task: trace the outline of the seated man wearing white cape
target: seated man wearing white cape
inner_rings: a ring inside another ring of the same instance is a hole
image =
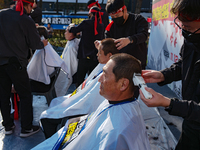
[[[68,90],[69,86],[71,85],[73,80],[73,76],[77,71],[78,64],[78,60],[77,56],[78,50],[80,39],[76,38],[76,35],[74,33],[70,33],[69,30],[70,27],[75,26],[75,24],[70,24],[67,28],[65,32],[65,39],[68,40],[66,45],[62,53],[61,57],[64,61],[67,66],[67,70],[69,75],[67,79],[58,78],[59,83],[65,82],[65,80],[68,80],[68,84],[69,83],[66,89]],[[57,95],[59,96],[63,96],[66,95],[66,91],[63,91],[65,92],[61,95]],[[56,84],[56,87],[60,85]]]
[[[99,84],[98,80],[102,71],[103,66],[105,65],[110,58],[110,56],[119,52],[117,49],[113,39],[106,39],[102,40],[97,53],[99,63],[98,65],[86,80],[86,84],[84,88],[74,95],[70,97],[69,96],[59,97],[52,100],[49,109],[45,110],[41,115],[41,120],[45,135],[46,138],[48,138],[54,134],[57,130],[57,126],[62,122],[63,118],[69,117],[78,115],[87,114],[95,111],[100,104],[104,99],[99,93]],[[84,86],[82,85],[81,84],[80,88]]]
[[[102,150],[106,149],[115,150],[150,150],[149,142],[145,128],[144,122],[142,117],[138,100],[133,98],[136,87],[134,85],[132,79],[134,73],[141,73],[141,63],[137,59],[132,56],[128,54],[120,53],[122,54],[118,54],[112,55],[110,59],[103,68],[103,72],[98,81],[100,82],[100,88],[99,92],[105,99],[93,114],[80,117],[77,121],[75,118],[67,120],[66,125],[50,138],[45,141],[33,149],[63,149],[76,150],[74,149],[83,150]]]

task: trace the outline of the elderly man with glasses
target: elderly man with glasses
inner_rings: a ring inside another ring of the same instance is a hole
[[[142,99],[146,105],[150,107],[161,106],[165,107],[169,114],[183,117],[184,119],[182,126],[182,133],[179,141],[176,147],[176,150],[200,150],[200,0],[175,0],[174,4],[171,10],[171,12],[177,16],[174,20],[174,23],[182,30],[182,34],[184,37],[184,43],[182,46],[180,53],[181,57],[178,62],[174,63],[170,68],[167,68],[161,71],[147,70],[143,70],[143,77],[147,83],[154,83],[156,82],[160,85],[171,83],[171,82],[181,80],[182,82],[182,96],[183,100],[175,99],[177,98],[170,99],[156,92],[149,88],[145,89],[153,94],[153,98],[149,100],[145,99],[142,93],[140,93]],[[180,22],[181,26],[176,22]]]

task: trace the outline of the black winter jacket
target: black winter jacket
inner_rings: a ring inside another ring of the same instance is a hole
[[[122,38],[126,38],[129,36],[131,36],[133,40],[133,43],[128,45],[120,50],[120,52],[129,54],[135,57],[141,61],[143,67],[146,66],[147,54],[147,47],[146,43],[145,43],[148,37],[148,24],[145,18],[139,14],[132,14],[130,12],[128,18],[125,23],[121,26],[116,25],[116,23],[113,23],[110,29],[110,31],[105,30],[105,38],[112,38],[117,39]]]
[[[28,16],[25,9],[24,8],[24,13],[21,17],[19,11],[15,11],[15,7],[12,9],[5,9],[0,11],[0,65],[3,65],[8,63],[9,58],[14,56],[18,58],[20,62],[23,67],[26,67],[28,63],[28,59],[27,59],[29,51],[29,48],[34,50],[37,49],[42,49],[44,46],[40,39],[40,37],[35,25],[34,21]]]
[[[72,27],[68,30],[71,32],[76,34],[80,32],[82,32],[81,40],[80,41],[79,45],[77,58],[80,59],[86,59],[88,57],[93,60],[96,61],[97,61],[97,57],[96,55],[98,51],[95,46],[94,43],[95,40],[101,40],[103,39],[104,31],[104,25],[99,23],[99,21],[98,21],[97,26],[97,30],[98,34],[96,35],[95,36],[94,29],[94,24],[95,18],[93,17],[94,18],[83,20],[78,26],[74,27]]]
[[[172,108],[169,112],[169,114],[183,117],[188,120],[194,121],[200,123],[200,44],[196,45],[193,44],[186,41],[184,41],[184,43],[181,49],[180,53],[181,57],[178,62],[174,64],[169,68],[165,69],[161,71],[165,77],[165,81],[157,84],[162,85],[170,83],[174,81],[182,80],[182,95],[183,101],[176,100],[172,100],[171,103]]]

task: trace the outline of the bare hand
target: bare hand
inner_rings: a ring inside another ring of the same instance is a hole
[[[121,39],[117,39],[113,42],[117,43],[116,46],[118,50],[119,50],[126,46],[130,43],[130,40],[127,38],[119,38]]]
[[[47,44],[48,46],[48,41],[49,40],[46,39],[42,40],[42,41],[44,45],[44,48]]]
[[[142,76],[144,79],[146,83],[156,83],[161,82],[165,80],[164,76],[160,71],[152,70],[142,70]]]
[[[99,49],[99,44],[100,46],[101,41],[97,40],[94,42],[96,49]]]
[[[153,89],[146,87],[145,89],[150,93],[152,94],[152,98],[150,99],[146,99],[143,94],[141,90],[139,91],[140,93],[141,100],[149,107],[156,107],[160,106],[167,107],[170,105],[170,101],[171,101],[169,98],[165,97],[161,94],[154,91]]]

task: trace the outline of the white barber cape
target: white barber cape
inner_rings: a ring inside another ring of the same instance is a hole
[[[84,114],[87,114],[95,111],[102,102],[104,99],[99,93],[99,88],[100,84],[98,81],[102,71],[102,69],[105,64],[98,64],[97,66],[91,73],[88,77],[86,81],[86,85],[84,88],[74,95],[70,97],[68,96],[70,95],[59,97],[58,97],[52,100],[50,105],[48,109],[41,113],[40,119],[45,118],[51,118],[55,119],[62,118],[69,116]]]
[[[50,79],[49,75],[55,70],[54,67],[60,67],[66,72],[68,72],[67,67],[65,63],[55,51],[49,42],[48,41],[48,45],[44,47],[46,48],[40,50],[36,50],[27,67],[27,71],[30,79],[41,82],[45,84],[50,84]]]
[[[85,129],[73,140],[63,149],[70,150],[107,150],[105,149],[114,150],[150,150],[149,142],[145,128],[144,122],[142,117],[138,101],[136,101],[125,103],[108,108],[111,104],[105,99],[100,105],[86,124]],[[51,137],[46,140],[34,148],[32,149],[35,150],[52,149],[61,133],[63,128],[62,128]]]
[[[69,72],[70,76],[73,76],[77,71],[78,61],[77,56],[78,50],[80,39],[75,38],[75,39],[68,41],[65,47],[61,56],[62,56],[62,58],[67,66],[68,74]]]

